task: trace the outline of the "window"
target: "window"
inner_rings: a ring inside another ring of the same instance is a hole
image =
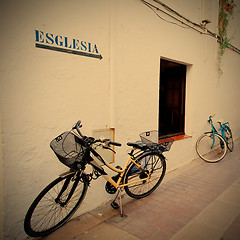
[[[159,104],[159,136],[162,137],[182,135],[185,134],[184,126],[185,122],[185,96],[186,74],[186,65],[181,64],[163,59],[161,59],[160,64],[160,88],[159,93],[160,91]]]

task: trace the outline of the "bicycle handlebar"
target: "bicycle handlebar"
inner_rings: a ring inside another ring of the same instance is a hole
[[[82,126],[80,119],[79,122],[78,120],[76,124],[73,124],[75,125],[71,128],[74,129],[76,129],[78,133],[83,139],[87,139],[91,140],[91,144],[99,142],[106,143],[108,145],[120,146],[119,147],[123,144],[116,142],[110,141],[110,139],[101,139],[95,140],[95,139],[91,137],[92,138],[89,138],[85,136],[81,133],[80,129]]]
[[[209,124],[213,123],[212,122],[212,118],[217,114],[212,114],[214,115],[210,115],[208,121]]]
[[[79,128],[80,128],[82,127],[80,119],[79,122],[78,120],[76,124],[73,124],[75,125],[71,128],[74,129],[76,129],[79,135],[83,138],[84,138],[84,137],[81,132]]]
[[[111,145],[112,143],[112,145],[121,147],[123,145],[120,143],[114,142],[110,142]]]
[[[99,142],[106,145],[110,145],[119,146],[119,147],[123,144],[116,142],[110,141],[110,139],[98,139],[96,140],[95,140],[91,143],[98,143]]]
[[[108,144],[121,147],[122,144],[117,142],[109,141],[109,143]]]

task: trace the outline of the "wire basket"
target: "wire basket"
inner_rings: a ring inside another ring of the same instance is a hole
[[[82,160],[86,151],[85,143],[84,140],[75,135],[73,132],[68,131],[61,134],[51,141],[50,146],[60,161],[67,166],[71,168],[76,168],[76,164]]]
[[[149,146],[158,146],[159,148],[162,152],[169,151],[173,143],[174,139],[169,137],[166,138],[166,137],[163,138],[159,137],[159,132],[156,130],[152,130],[154,131],[149,131],[141,133],[140,136],[142,143],[143,143]]]

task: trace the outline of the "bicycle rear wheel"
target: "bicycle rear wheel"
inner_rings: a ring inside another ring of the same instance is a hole
[[[234,145],[231,129],[227,126],[225,126],[225,130],[224,130],[225,132],[225,136],[228,150],[229,149],[232,153],[234,146]]]
[[[75,177],[74,171],[72,174],[62,177],[57,178],[52,182],[39,194],[30,207],[26,215],[24,223],[24,227],[25,231],[29,236],[34,237],[41,237],[47,235],[56,230],[66,223],[69,218],[73,215],[78,208],[85,196],[88,186],[88,184],[80,179],[80,175],[79,171]]]
[[[217,162],[224,158],[227,152],[227,148],[226,141],[218,134],[213,134],[211,131],[210,133],[206,133],[200,136],[197,141],[196,144],[196,151],[200,158],[208,162]]]
[[[133,162],[128,167],[125,174],[123,182],[128,185],[124,187],[126,192],[130,197],[137,198],[142,198],[147,196],[153,192],[157,188],[161,182],[165,174],[166,168],[166,163],[165,158],[161,155],[157,153],[150,152],[142,155],[134,161],[139,164],[144,171],[140,170]],[[151,176],[147,179],[146,179],[149,174]],[[143,180],[139,182],[142,178]]]

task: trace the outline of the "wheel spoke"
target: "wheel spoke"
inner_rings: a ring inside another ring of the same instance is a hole
[[[145,169],[143,173],[140,169],[137,169],[136,165],[133,164],[128,168],[124,182],[130,184],[124,188],[129,196],[136,198],[139,198],[144,197],[150,194],[160,183],[165,173],[165,160],[160,157],[160,155],[153,153],[147,153],[140,157],[136,162],[140,165],[141,165],[141,169]],[[138,181],[137,184],[133,182]],[[146,177],[148,176],[149,178]]]
[[[25,219],[24,227],[27,234],[33,237],[37,237],[44,236],[50,233],[58,228],[66,222],[77,209],[81,203],[84,197],[87,190],[87,183],[79,181],[70,198],[69,197],[74,183],[76,179],[72,181],[68,179],[73,177],[71,176],[67,176],[64,178],[59,178],[54,181],[47,186],[39,195],[33,203],[29,209]],[[61,191],[65,181],[68,181],[66,188],[64,192]],[[68,198],[69,198],[68,203],[64,204]],[[57,198],[60,201],[56,201]],[[61,193],[61,196],[58,195]]]
[[[227,147],[225,140],[219,135],[217,134],[213,135],[213,133],[208,133],[208,134],[201,135],[197,141],[196,146],[196,150],[199,156],[204,160],[208,162],[215,162],[219,161],[226,155]]]

